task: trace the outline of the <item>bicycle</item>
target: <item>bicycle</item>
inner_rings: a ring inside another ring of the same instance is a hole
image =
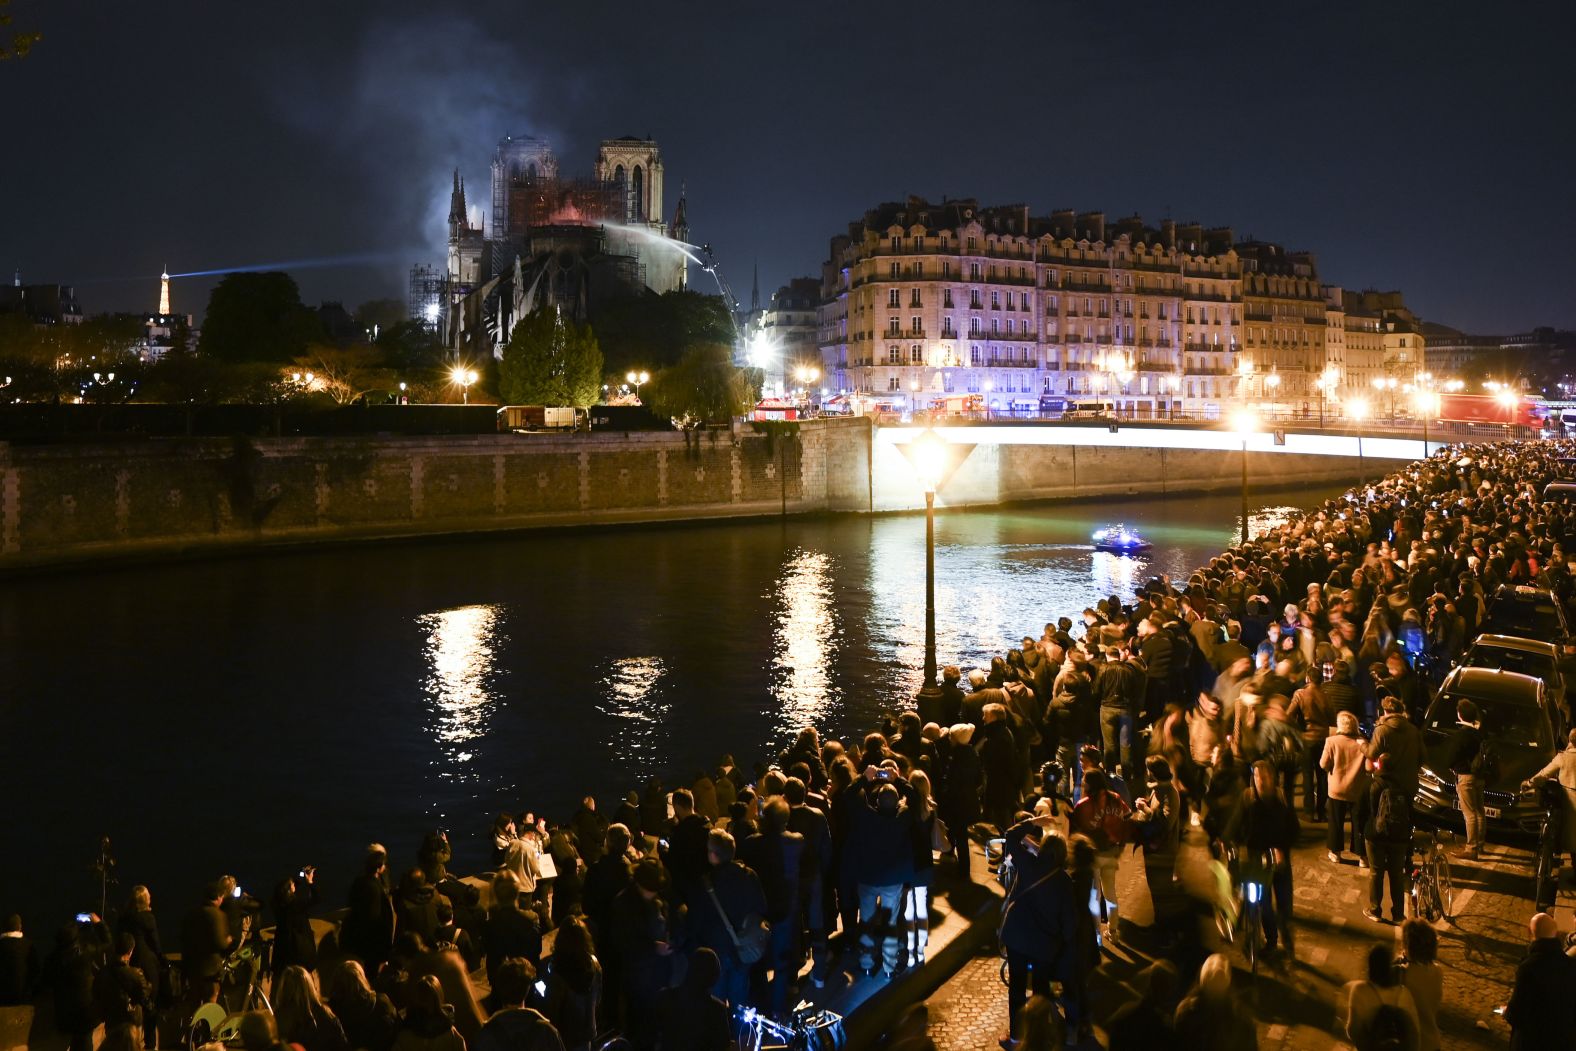
[[[1535,865],[1534,899],[1536,908],[1542,912],[1552,912],[1557,897],[1559,845],[1562,839],[1563,801],[1560,796],[1564,790],[1556,780],[1548,780],[1538,786],[1543,812],[1539,828],[1538,850]],[[1531,788],[1531,782],[1525,782],[1523,788]]]
[[[1257,965],[1269,942],[1264,927],[1262,911],[1269,891],[1268,874],[1274,870],[1273,857],[1261,856],[1254,864],[1242,865],[1235,851],[1230,851],[1228,864],[1237,878],[1241,900],[1236,927],[1231,940],[1240,942],[1251,973],[1256,973]]]
[[[1443,847],[1439,829],[1414,830],[1411,852],[1414,859],[1411,864],[1408,897],[1410,915],[1432,924],[1440,919],[1450,919],[1453,906],[1453,886],[1449,859]]]

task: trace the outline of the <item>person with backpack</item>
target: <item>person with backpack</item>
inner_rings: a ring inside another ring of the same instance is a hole
[[[1358,1051],[1419,1051],[1419,1026],[1415,1002],[1410,991],[1402,984],[1392,957],[1393,945],[1377,944],[1370,948],[1367,960],[1367,979],[1348,982],[1345,988],[1347,1002],[1346,1035]]]
[[[1410,798],[1414,797],[1419,787],[1420,770],[1423,756],[1421,733],[1406,715],[1406,709],[1402,699],[1394,695],[1388,695],[1381,700],[1381,715],[1375,726],[1372,738],[1366,749],[1366,755],[1371,760],[1378,761],[1382,759],[1389,778]]]
[[[1408,881],[1407,870],[1412,838],[1411,795],[1392,772],[1387,758],[1375,759],[1375,771],[1369,790],[1368,821],[1364,833],[1370,868],[1369,906],[1362,914],[1372,922],[1383,922],[1381,909],[1385,880],[1389,879],[1392,922],[1399,923],[1404,919]]]
[[[1469,699],[1463,697],[1457,704],[1457,726],[1449,738],[1446,753],[1446,767],[1455,774],[1457,793],[1465,826],[1466,844],[1452,855],[1458,859],[1476,861],[1482,848],[1486,818],[1484,807],[1484,787],[1495,771],[1491,768],[1497,765],[1491,746],[1483,736],[1478,705]]]
[[[1104,907],[1102,922],[1112,930],[1116,928],[1117,901],[1116,896],[1117,873],[1121,851],[1128,838],[1127,822],[1131,809],[1122,797],[1110,789],[1105,772],[1096,768],[1083,775],[1083,796],[1073,809],[1069,820],[1070,832],[1088,837],[1095,849],[1095,867]]]

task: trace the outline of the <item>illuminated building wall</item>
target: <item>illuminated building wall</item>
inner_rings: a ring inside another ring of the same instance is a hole
[[[1025,206],[982,207],[969,199],[933,203],[913,198],[875,208],[833,240],[823,271],[818,327],[826,387],[862,393],[887,406],[909,411],[928,408],[952,395],[979,394],[994,411],[1030,415],[1079,399],[1109,400],[1136,416],[1163,416],[1175,411],[1215,416],[1237,392],[1233,375],[1242,326],[1241,269],[1229,231],[1166,223],[1154,230],[1135,217],[1108,223],[1102,213],[1059,212],[1034,218]]]

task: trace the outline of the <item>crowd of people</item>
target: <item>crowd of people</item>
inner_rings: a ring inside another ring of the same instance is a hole
[[[1138,852],[1165,958],[1142,974],[1142,995],[1105,1021],[1112,1051],[1181,1038],[1181,1047],[1255,1047],[1253,1020],[1231,990],[1231,964],[1199,939],[1200,922],[1229,932],[1238,917],[1232,882],[1251,875],[1267,889],[1262,930],[1271,955],[1295,938],[1292,850],[1305,822],[1324,824],[1328,860],[1369,869],[1368,919],[1402,923],[1422,753],[1419,725],[1441,673],[1474,637],[1500,584],[1535,584],[1569,606],[1576,592],[1565,554],[1576,540],[1576,513],[1539,495],[1572,450],[1560,442],[1453,448],[1271,528],[1180,581],[1152,578],[1125,604],[1117,595],[1047,625],[980,669],[944,668],[941,684],[858,739],[826,740],[807,726],[785,750],[746,770],[732,758],[677,788],[653,779],[606,814],[590,796],[566,822],[501,813],[490,831],[494,870],[485,879],[457,879],[447,836],[432,832],[404,866],[372,844],[336,931],[320,939],[311,925],[320,890],[310,868],[282,880],[266,904],[216,880],[182,921],[179,968],[166,964],[148,890],[139,886],[115,923],[79,916],[40,966],[16,918],[0,938],[0,1004],[52,990],[56,1025],[83,1049],[100,1023],[113,1047],[144,1046],[164,1022],[208,1000],[244,1007],[246,990],[266,983],[274,1010],[245,1015],[247,1048],[295,1044],[307,1051],[598,1047],[613,1033],[637,1049],[726,1049],[736,1008],[786,1020],[799,997],[847,972],[890,978],[925,962],[934,881],[979,879],[970,840],[989,843],[989,864],[1010,873],[999,933],[1008,977],[1009,1048],[1038,1048],[1092,1031],[1088,988],[1102,939],[1118,936],[1117,864],[1124,849]],[[1359,1049],[1389,1045],[1438,1051],[1439,980],[1431,928],[1407,920],[1405,967],[1387,951],[1347,993],[1347,1031]],[[1459,707],[1449,762],[1467,818],[1466,860],[1482,849],[1481,725],[1469,701]],[[1184,834],[1196,823],[1208,844],[1218,891],[1203,903],[1184,892],[1176,870]],[[1518,1032],[1539,1032],[1572,1003],[1518,995],[1508,1016]],[[1576,791],[1575,747],[1540,774]],[[271,920],[271,952],[235,961]],[[925,1048],[923,1027],[908,1026],[893,1046]]]

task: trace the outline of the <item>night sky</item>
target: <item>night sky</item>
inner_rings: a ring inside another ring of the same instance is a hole
[[[33,282],[75,283],[85,312],[154,307],[161,264],[175,273],[301,260],[350,259],[347,265],[292,270],[308,302],[403,297],[410,263],[441,262],[450,170],[457,164],[483,201],[491,148],[504,133],[548,136],[566,173],[588,174],[600,138],[653,135],[665,154],[668,210],[687,183],[692,237],[710,242],[742,299],[758,259],[764,296],[792,275],[817,274],[831,236],[873,204],[912,193],[1085,210],[1199,221],[1316,252],[1325,282],[1402,290],[1422,317],[1486,334],[1576,323],[1576,84],[1568,58],[1576,20],[1571,4],[1337,3],[813,3],[478,0],[462,6],[383,0],[296,2],[12,0],[16,27],[46,34],[27,59],[0,64],[0,99],[7,100],[0,177],[0,266]],[[201,313],[213,278],[177,281],[175,307]]]

